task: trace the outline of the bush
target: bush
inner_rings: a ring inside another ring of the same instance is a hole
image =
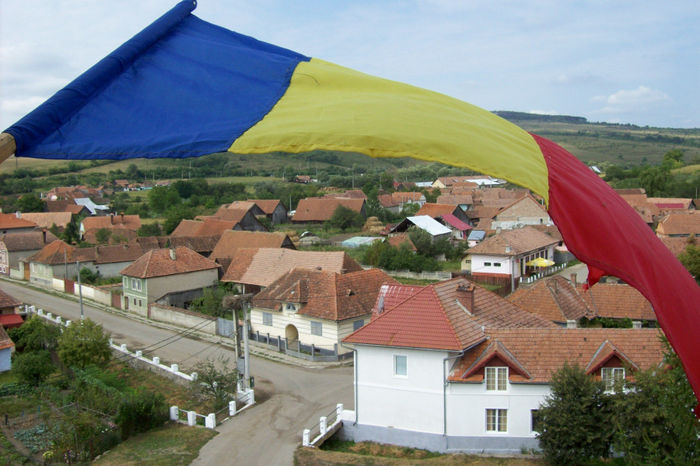
[[[15,344],[15,349],[20,352],[27,351],[41,350],[45,349],[50,351],[56,348],[58,337],[60,334],[60,329],[56,326],[47,322],[39,316],[31,316],[24,324],[17,328],[9,329],[8,334]]]
[[[102,326],[89,319],[85,319],[80,321],[75,322],[64,330],[63,334],[58,338],[58,352],[59,356],[65,365],[69,367],[75,367],[83,369],[91,365],[103,367],[108,363],[111,357],[111,350],[109,344],[109,336],[104,333]]]
[[[153,428],[161,426],[168,420],[168,407],[163,395],[154,393],[141,388],[131,393],[124,398],[119,406],[117,415],[115,421],[121,430],[122,439],[126,439],[134,434],[147,431]]]
[[[49,375],[55,371],[55,367],[52,362],[50,353],[46,350],[36,350],[16,355],[13,364],[13,369],[18,375],[21,382],[35,386],[42,383]]]

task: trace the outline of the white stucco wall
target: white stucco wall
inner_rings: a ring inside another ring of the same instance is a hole
[[[359,423],[415,431],[441,434],[443,430],[443,377],[442,362],[448,353],[444,351],[428,351],[380,347],[358,346],[356,365],[357,369],[357,414]],[[406,355],[407,376],[394,375],[394,355]]]
[[[345,353],[352,350],[340,345],[341,341],[353,331],[353,321],[363,320],[365,324],[369,322],[371,314],[339,322],[328,320],[308,317],[297,312],[288,310],[276,311],[259,308],[252,308],[250,316],[252,332],[259,331],[262,336],[269,333],[271,337],[280,337],[285,338],[287,325],[293,325],[297,329],[300,341],[308,346],[312,344],[319,348],[334,350],[334,344],[338,344],[338,353]],[[311,321],[320,322],[322,327],[322,336],[311,334]],[[272,314],[272,326],[263,324],[263,312]]]
[[[469,255],[471,262],[471,274],[480,273],[498,274],[507,275],[511,275],[513,268],[513,258],[505,256],[496,256],[484,255],[478,254],[480,255]],[[520,277],[520,272],[516,269],[515,278]],[[497,263],[501,264],[500,267],[493,265]],[[488,263],[491,265],[486,265]]]
[[[531,410],[536,410],[550,392],[549,385],[529,384],[514,384],[508,383],[507,391],[486,391],[486,383],[477,383],[461,384],[450,383],[447,392],[447,435],[457,436],[480,437],[484,436],[521,437],[535,437],[535,433],[531,429]],[[507,432],[486,432],[486,409],[507,409]]]

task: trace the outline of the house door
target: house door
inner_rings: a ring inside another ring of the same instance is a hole
[[[299,339],[298,333],[298,329],[294,325],[290,324],[285,327],[285,336],[287,340],[289,348],[298,351],[298,337]]]

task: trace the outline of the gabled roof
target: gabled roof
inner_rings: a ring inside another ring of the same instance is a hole
[[[247,201],[234,201],[230,204],[219,209],[219,211],[223,212],[222,208],[224,207],[229,210],[237,210],[250,211],[254,215],[262,215],[266,213],[254,202],[249,200]]]
[[[450,374],[449,380],[453,382],[482,382],[483,374],[468,370],[480,362],[488,354],[487,349],[494,341],[498,341],[529,374],[529,378],[516,373],[509,374],[510,382],[531,383],[549,383],[552,374],[566,363],[591,370],[593,366],[601,367],[614,356],[631,363],[632,367],[644,370],[661,364],[664,350],[658,329],[610,329],[606,328],[574,329],[559,328],[537,329],[530,328],[510,329],[500,329],[492,328],[486,330],[489,339],[466,353],[462,359],[456,364]]]
[[[306,198],[300,200],[298,204],[292,220],[298,222],[326,221],[330,219],[337,208],[342,205],[344,207],[359,213],[362,209],[365,203],[365,199],[335,198]]]
[[[156,249],[148,251],[133,263],[122,270],[121,274],[127,276],[138,278],[147,278],[167,276],[201,271],[213,269],[217,269],[220,265],[185,247],[179,247],[174,249]]]
[[[613,344],[607,340],[602,343],[585,368],[586,373],[590,375],[595,373],[609,361],[613,358],[617,358],[621,362],[627,366],[637,370],[640,368]]]
[[[467,252],[471,255],[480,254],[510,256],[516,256],[549,246],[557,244],[558,240],[554,239],[548,235],[531,227],[527,226],[523,228],[513,230],[503,231],[482,241]]]
[[[114,263],[131,262],[136,260],[149,250],[145,248],[140,244],[136,242],[128,242],[130,243],[95,247],[95,264],[101,264]]]
[[[232,257],[236,249],[245,248],[283,248],[296,249],[288,236],[284,233],[278,232],[274,233],[266,232],[257,232],[228,230],[223,232],[212,252],[209,257],[213,260]]]
[[[286,211],[286,209],[279,199],[248,199],[248,201],[256,204],[266,215],[270,215],[274,213],[275,209],[281,205]]]
[[[449,204],[426,203],[416,212],[416,216],[428,216],[434,219],[441,216],[448,214],[454,214],[459,208],[458,206]]]
[[[254,297],[252,303],[254,307],[277,310],[285,302],[301,303],[301,308],[296,314],[322,319],[340,321],[369,314],[383,283],[398,283],[379,269],[363,270],[341,274],[333,272],[296,268],[283,275]]]
[[[580,293],[589,308],[593,311],[595,315],[600,317],[621,319],[626,318],[633,320],[658,320],[651,305],[643,295],[636,289],[626,284],[604,283],[598,282],[586,291]]]
[[[70,223],[72,216],[71,212],[29,212],[21,214],[23,219],[36,223],[41,228],[50,228],[54,225],[60,228],[65,228],[68,223]]]
[[[0,237],[0,241],[2,241],[9,252],[13,252],[37,250],[41,249],[47,244],[58,239],[49,231],[42,231],[37,230],[33,231],[21,232],[7,234]]]
[[[506,299],[524,309],[550,321],[564,323],[568,320],[577,320],[583,317],[593,318],[594,313],[587,305],[577,289],[570,281],[561,276],[556,275],[539,280],[533,285],[528,287],[522,286],[512,293]]]
[[[228,230],[232,230],[237,225],[238,221],[231,221],[223,220],[219,218],[208,217],[203,220],[191,220],[183,219],[173,231],[170,236],[173,237],[191,237],[204,236],[208,237],[215,236],[219,236]],[[237,210],[235,212],[243,212]]]
[[[74,200],[76,204],[82,206],[90,211],[91,215],[96,215],[100,211],[104,212],[109,211],[109,206],[95,203],[90,198],[82,197],[75,197]]]
[[[664,217],[658,224],[656,231],[658,235],[683,235],[688,236],[692,234],[696,235],[700,235],[700,211],[684,211],[680,212],[673,212]]]
[[[692,203],[693,199],[689,198],[673,198],[651,197],[646,198],[650,203],[654,204],[661,209],[671,210],[676,209],[681,210],[685,210],[689,209]]]
[[[343,251],[331,251],[327,252],[313,251],[300,251],[283,248],[241,248],[235,250],[228,268],[220,281],[239,283],[266,287],[287,272],[295,268],[304,268],[325,270],[340,273],[344,273],[362,270],[361,266]]]
[[[385,311],[378,314],[371,323],[354,332],[343,341],[347,343],[456,351],[460,351],[479,343],[486,338],[484,330],[491,327],[500,328],[523,328],[527,327],[550,328],[555,325],[520,309],[497,295],[472,284],[464,278],[457,278],[424,287],[417,291],[412,287],[402,294],[393,288],[393,294],[400,297],[411,295],[390,309],[386,307],[387,293],[380,293],[378,299],[383,299]],[[375,308],[381,307],[376,303]]]
[[[0,288],[0,309],[14,308],[23,304],[15,298],[4,291]]]
[[[21,218],[21,214],[10,214],[0,213],[0,230],[22,229],[33,228],[37,228],[37,226],[34,222]]]
[[[526,203],[533,207],[539,211],[541,211],[543,215],[548,216],[545,208],[529,193],[526,193],[519,197],[513,200],[508,204],[502,207],[496,216],[500,216],[506,214],[508,210],[521,203]]]
[[[93,229],[103,229],[122,228],[135,231],[141,227],[141,221],[139,215],[111,215],[107,216],[87,217],[82,220],[83,230],[85,231]]]
[[[532,379],[531,375],[527,370],[507,348],[497,339],[489,341],[488,345],[484,348],[482,353],[478,356],[472,365],[466,369],[461,378],[467,379],[469,378],[494,360],[497,360],[499,366],[504,364],[508,366],[511,372],[509,375],[516,374],[526,379]]]

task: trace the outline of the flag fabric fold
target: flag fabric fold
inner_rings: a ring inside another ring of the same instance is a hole
[[[438,93],[368,75],[257,40],[202,21],[191,14],[195,4],[185,0],[7,130],[15,139],[17,156],[63,159],[122,159],[142,157],[189,157],[224,151],[260,154],[275,151],[299,153],[318,149],[359,152],[375,157],[410,157],[468,168],[521,185],[542,196],[569,249],[590,268],[590,285],[604,275],[616,275],[639,290],[651,302],[661,326],[681,360],[696,394],[700,395],[700,358],[696,335],[700,329],[700,287],[635,212],[607,184],[573,156],[551,141],[531,134],[485,110]]]

